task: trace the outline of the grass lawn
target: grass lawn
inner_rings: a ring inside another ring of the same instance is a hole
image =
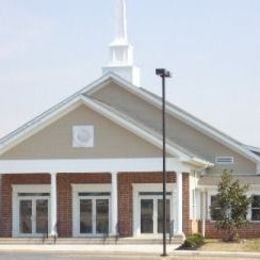
[[[260,252],[260,238],[258,239],[245,239],[240,241],[242,242],[238,243],[226,243],[220,240],[208,239],[204,242],[207,242],[197,250],[204,251],[227,251],[232,252],[236,251],[251,252]]]

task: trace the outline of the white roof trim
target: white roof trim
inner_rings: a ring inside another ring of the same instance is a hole
[[[166,111],[173,116],[185,123],[191,126],[204,134],[210,137],[226,146],[232,150],[247,158],[254,162],[260,162],[260,158],[256,155],[249,151],[248,149],[244,148],[242,144],[211,126],[193,116],[172,104],[166,103]],[[161,108],[161,101],[157,98],[151,94],[133,85],[117,75],[113,74],[114,73],[110,73],[105,75],[110,78],[120,85],[121,87],[145,100],[156,107]],[[86,93],[90,95],[104,86],[88,86],[90,87],[85,89]]]
[[[12,147],[16,145],[29,136],[35,133],[60,117],[66,114],[66,108],[73,110],[72,104],[77,105],[77,101],[82,100],[81,94],[89,93],[90,94],[94,91],[103,87],[110,81],[112,80],[127,90],[161,109],[161,103],[159,99],[126,81],[115,74],[110,72],[101,77],[95,81],[61,102],[47,111],[16,130],[0,140],[0,155]],[[260,159],[254,154],[233,141],[222,135],[219,131],[212,129],[210,132],[210,126],[202,122],[185,112],[174,106],[167,103],[166,106],[167,112],[175,116],[186,123],[191,125],[200,131],[222,142],[229,147],[255,162],[260,162]],[[167,151],[170,153],[176,155],[174,151]],[[51,117],[53,121],[48,121]],[[60,114],[62,110],[64,113]]]
[[[196,157],[193,157],[192,160],[193,164],[196,165],[200,166],[202,165],[206,166],[203,168],[207,169],[205,168],[210,168],[215,166],[213,163],[206,161]]]
[[[0,155],[4,153],[17,145],[26,139],[35,134],[52,123],[53,123],[60,118],[72,111],[81,104],[81,100],[80,97],[75,97],[75,98],[71,100],[67,103],[65,103],[61,106],[57,107],[56,106],[54,110],[50,110],[37,117],[8,135],[2,139],[1,138],[0,147]]]
[[[135,125],[122,117],[119,116],[105,108],[101,106],[86,96],[81,95],[79,96],[75,96],[66,102],[62,102],[59,104],[23,126],[1,140],[0,147],[0,155],[17,145],[34,134],[35,134],[41,130],[73,110],[82,104],[97,112],[103,116],[109,119],[115,123],[128,130],[157,147],[161,149],[162,147],[162,143],[161,139],[151,134],[138,126]],[[193,163],[190,156],[184,153],[175,147],[171,144],[167,144],[166,149],[167,153],[171,154],[182,161]]]
[[[161,158],[156,157],[154,158],[129,158],[107,159],[60,159],[38,160],[0,160],[0,174],[17,174],[32,173],[30,174],[49,173],[53,172],[60,173],[86,173],[86,168],[89,173],[117,172],[132,171],[138,172],[147,171],[161,171],[162,167],[162,163]],[[179,161],[179,159],[173,158],[166,158],[167,166],[167,171],[186,172],[190,172],[190,167],[187,166]]]
[[[71,105],[79,101],[81,98],[81,94],[86,92],[87,89],[94,88],[97,86],[103,87],[106,83],[111,78],[108,74],[101,77],[87,86],[65,99],[38,116],[34,118],[14,131],[0,139],[0,155],[4,153],[5,151],[10,149],[16,145],[16,140],[20,142],[25,139],[32,135],[49,124],[55,121],[55,116],[53,115],[57,115],[63,111],[63,113],[59,115],[56,119],[61,117],[67,113],[66,108],[73,110],[75,108]],[[53,121],[47,122],[49,118],[54,116]],[[21,140],[18,138],[22,138]]]
[[[260,153],[260,148],[248,145],[243,145],[243,147],[251,151],[255,152]]]

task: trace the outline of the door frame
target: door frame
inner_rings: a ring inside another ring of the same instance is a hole
[[[137,221],[140,226],[140,231],[141,229],[141,201],[144,200],[152,200],[153,202],[153,217],[152,215],[153,223],[153,233],[141,233],[141,230],[139,235],[148,236],[162,235],[162,233],[158,233],[158,200],[162,200],[163,198],[159,195],[139,195],[138,198],[138,205],[140,213],[138,217],[139,218]],[[173,219],[172,214],[171,208],[172,206],[172,200],[171,195],[167,195],[166,198],[166,199],[170,201],[170,206],[169,210],[170,216],[170,221]]]
[[[73,237],[102,237],[105,235],[101,234],[84,234],[80,233],[80,199],[108,199],[109,203],[109,229],[108,236],[111,232],[111,221],[112,217],[111,202],[111,184],[71,184],[72,186],[72,226],[73,228],[72,233]],[[110,195],[108,196],[80,196],[77,194],[81,192],[94,192],[92,193],[105,192],[110,193]]]
[[[160,183],[139,183],[137,184],[133,184],[133,236],[157,237],[161,237],[163,235],[162,234],[155,232],[157,233],[149,234],[142,234],[141,231],[141,198],[150,199],[151,197],[155,197],[157,196],[139,195],[140,192],[162,192],[162,184]],[[166,197],[170,199],[170,221],[176,219],[176,210],[174,206],[174,202],[176,198],[176,183],[167,183],[166,186],[166,192],[170,192],[172,194]]]
[[[30,200],[35,201],[38,199],[47,199],[48,201],[48,233],[50,233],[50,214],[51,210],[50,205],[50,196],[28,196],[22,197],[24,196],[18,196],[19,193],[47,193],[51,194],[50,191],[50,185],[46,184],[48,185],[34,184],[36,185],[12,185],[12,237],[41,237],[45,234],[39,234],[35,233],[29,234],[24,234],[20,233],[19,223],[20,219],[20,206],[19,204],[21,200]],[[34,206],[32,204],[32,211]]]

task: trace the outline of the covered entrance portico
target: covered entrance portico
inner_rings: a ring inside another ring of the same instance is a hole
[[[49,160],[39,161],[35,160],[29,161],[0,161],[0,172],[6,176],[30,174],[31,176],[44,175],[48,176],[48,184],[44,184],[38,183],[34,185],[24,183],[21,185],[17,184],[13,185],[12,196],[12,215],[13,217],[11,234],[13,237],[26,236],[38,237],[36,235],[42,234],[48,230],[48,235],[55,237],[64,237],[63,231],[59,232],[59,223],[65,219],[59,217],[63,202],[59,200],[62,192],[58,190],[57,179],[59,175],[70,174],[70,176],[81,174],[81,176],[103,176],[106,172],[110,177],[102,185],[92,182],[85,181],[85,184],[75,184],[71,182],[72,203],[70,217],[66,222],[72,222],[72,231],[70,236],[77,237],[86,236],[90,236],[94,237],[100,235],[115,236],[122,235],[119,227],[122,219],[131,216],[122,216],[122,198],[120,198],[120,189],[118,186],[118,176],[123,173],[125,175],[133,173],[137,175],[144,172],[150,176],[155,172],[160,172],[161,166],[161,158],[144,158],[142,159],[121,159],[87,160]],[[141,184],[133,184],[133,202],[132,206],[133,214],[132,218],[133,224],[131,231],[128,236],[137,236],[147,233],[157,236],[161,233],[161,220],[160,216],[161,194],[161,185],[157,182],[155,185],[152,180],[151,183]],[[167,204],[169,209],[168,219],[169,225],[173,230],[174,235],[183,235],[183,215],[182,194],[183,192],[182,173],[190,171],[189,167],[184,164],[177,159],[169,158],[167,161],[167,171],[175,173],[175,182],[168,185],[169,188]],[[138,203],[139,211],[139,213],[135,211],[135,203]],[[6,230],[3,236],[9,236]],[[25,227],[20,223],[26,223]],[[75,192],[78,192],[75,198]],[[65,180],[67,176],[63,176]]]

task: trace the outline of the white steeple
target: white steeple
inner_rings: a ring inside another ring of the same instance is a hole
[[[119,41],[122,41],[127,42],[127,26],[126,9],[126,5],[125,1],[119,0],[115,0],[117,1],[116,6],[116,37],[115,39]]]
[[[135,67],[133,63],[133,49],[132,45],[128,42],[127,27],[126,9],[126,5],[125,0],[116,0],[116,13],[115,38],[113,42],[109,45],[110,53],[110,60],[107,66],[103,67],[103,74],[109,72],[113,72],[117,74],[128,81],[137,86],[140,86],[140,75],[139,68]]]

